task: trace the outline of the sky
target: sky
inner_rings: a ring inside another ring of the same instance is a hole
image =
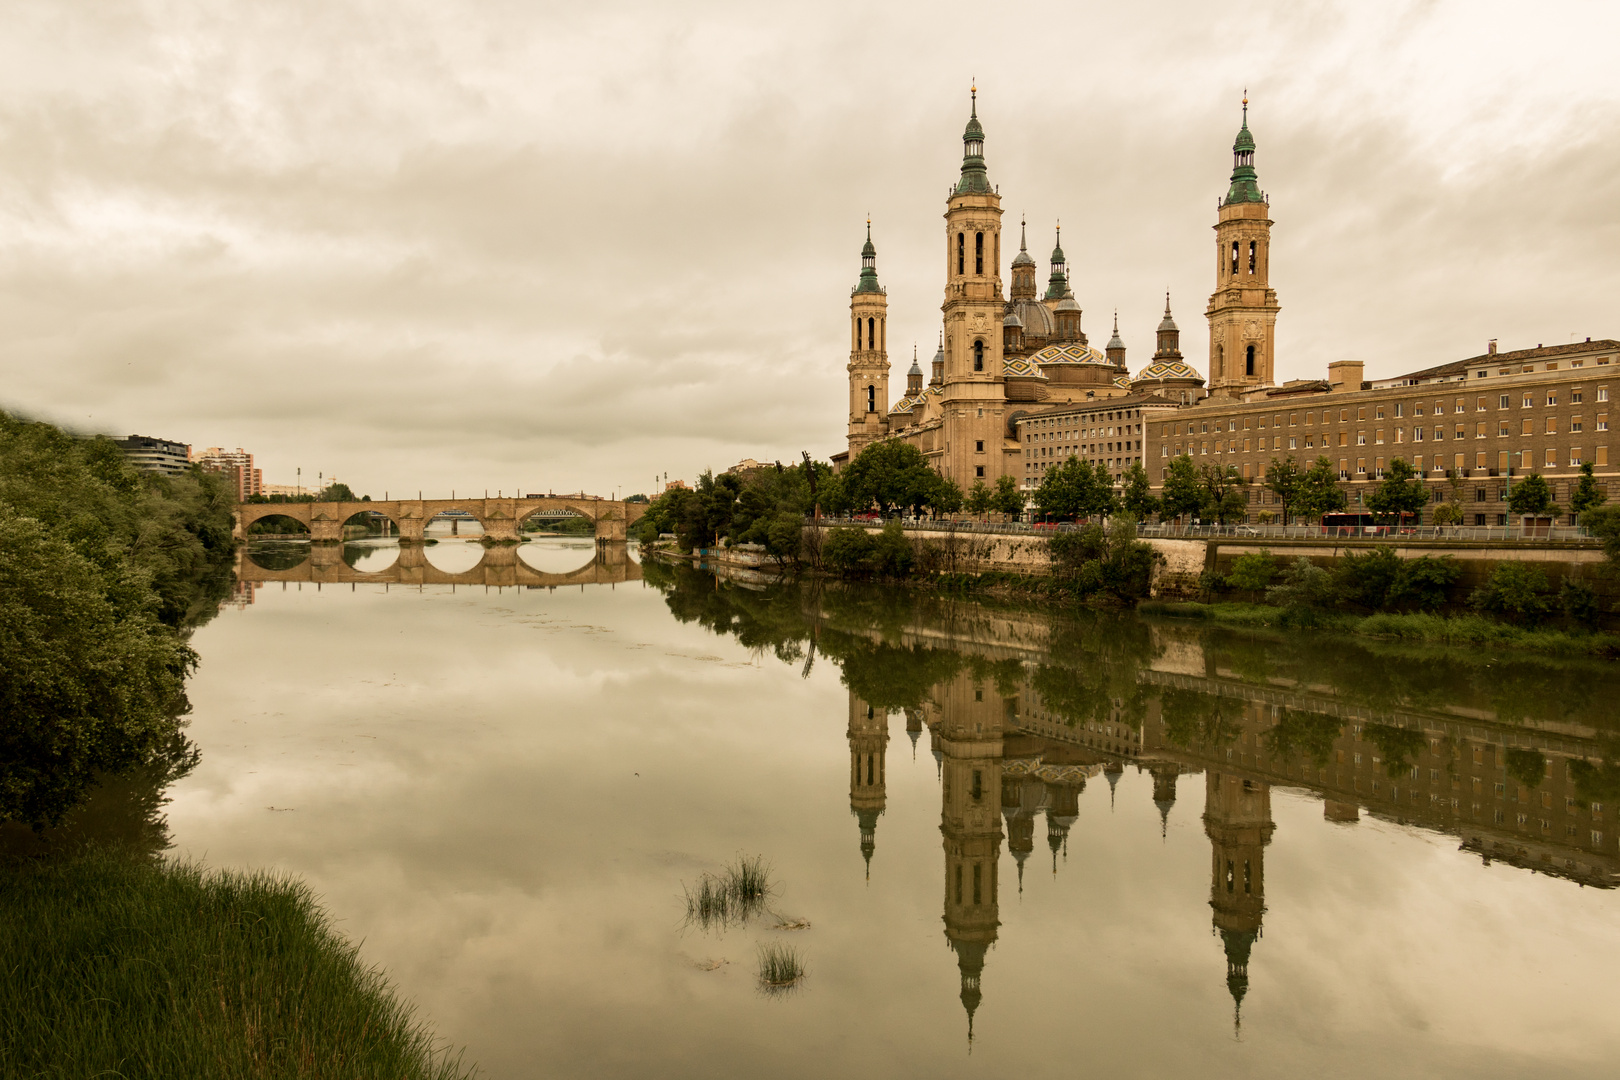
[[[1132,368],[1144,366],[1168,289],[1189,361],[1206,371],[1216,200],[1226,190],[1245,89],[1261,187],[1271,196],[1278,379],[1322,376],[1329,361],[1361,358],[1374,379],[1478,354],[1493,337],[1503,350],[1620,334],[1620,92],[1609,54],[1620,35],[1620,4],[1592,2],[1188,2],[1009,4],[542,3],[535,0],[284,0],[274,3],[2,2],[0,43],[0,407],[85,430],[249,449],[270,484],[335,475],[373,497],[517,490],[627,494],[740,461],[824,457],[844,448],[848,306],[868,214],[889,304],[892,398],[902,392],[913,341],[926,367],[938,334],[945,268],[942,212],[959,167],[969,85],[976,80],[990,176],[1001,192],[1008,262],[1023,214],[1043,281],[1058,220],[1089,337],[1106,342],[1116,308]]]

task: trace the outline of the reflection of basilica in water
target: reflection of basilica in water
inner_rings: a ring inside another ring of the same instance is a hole
[[[1225,685],[1218,670],[1199,675],[1143,669],[1136,678],[1159,692],[1105,702],[1097,719],[1069,723],[1043,698],[1033,665],[1011,684],[970,667],[935,685],[922,705],[901,710],[914,747],[925,729],[938,767],[944,859],[943,929],[957,959],[970,1038],[987,956],[999,930],[1001,844],[1005,839],[1021,891],[1027,862],[1035,852],[1038,819],[1044,815],[1051,870],[1056,875],[1087,784],[1101,776],[1113,788],[1126,767],[1149,773],[1162,828],[1167,826],[1181,775],[1203,773],[1203,828],[1210,845],[1210,903],[1214,931],[1222,943],[1236,1024],[1249,986],[1248,968],[1266,913],[1264,853],[1273,836],[1272,784],[1309,789],[1322,798],[1327,821],[1358,822],[1363,806],[1371,815],[1459,835],[1465,851],[1589,885],[1611,888],[1620,878],[1613,835],[1603,835],[1604,805],[1576,798],[1569,762],[1593,755],[1591,741],[1568,731],[1541,739],[1547,777],[1532,789],[1509,775],[1504,727],[1482,718],[1429,717],[1417,730],[1298,711],[1310,704],[1307,691]],[[850,800],[869,877],[886,798],[885,767],[889,714],[849,692]],[[1314,757],[1279,744],[1276,733],[1305,716],[1327,720]]]

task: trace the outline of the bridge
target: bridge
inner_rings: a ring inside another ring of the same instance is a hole
[[[548,573],[533,569],[519,557],[517,546],[484,547],[479,564],[465,571],[446,571],[431,565],[423,545],[401,545],[397,560],[386,569],[371,573],[353,568],[343,560],[341,545],[310,544],[309,557],[293,568],[278,570],[267,569],[255,563],[245,551],[238,554],[237,573],[240,581],[333,584],[466,585],[549,587],[620,583],[642,580],[641,567],[621,544],[600,545],[590,562],[568,573]]]
[[[519,541],[522,522],[535,515],[554,517],[569,511],[593,522],[598,544],[620,544],[626,541],[626,529],[646,511],[647,503],[629,503],[586,496],[546,496],[522,498],[487,498],[334,502],[245,503],[235,506],[235,534],[240,540],[252,524],[265,517],[284,516],[305,525],[315,543],[342,541],[344,524],[357,514],[377,514],[391,521],[402,545],[421,544],[428,523],[441,513],[460,511],[478,521],[487,539],[497,542]]]

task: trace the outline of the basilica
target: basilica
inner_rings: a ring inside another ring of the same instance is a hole
[[[1268,287],[1270,205],[1257,186],[1245,99],[1243,123],[1234,146],[1234,171],[1216,223],[1216,288],[1206,311],[1211,330],[1210,381],[1184,361],[1168,295],[1151,362],[1133,375],[1127,367],[1116,316],[1112,336],[1102,351],[1091,344],[1082,326],[1083,311],[1072,290],[1059,231],[1044,292],[1039,289],[1037,261],[1028,253],[1026,225],[1020,223],[1019,249],[1011,260],[1010,293],[1003,290],[1000,195],[989,179],[974,88],[960,175],[949,196],[945,214],[945,279],[942,326],[928,381],[914,355],[903,396],[890,406],[886,333],[887,293],[879,283],[869,221],[859,280],[851,293],[848,449],[832,459],[839,468],[873,441],[895,437],[915,445],[938,472],[966,488],[979,479],[991,485],[1003,474],[1025,479],[1019,421],[1069,407],[1119,398],[1120,409],[1147,404],[1159,407],[1191,405],[1211,396],[1239,398],[1272,386],[1276,293]]]

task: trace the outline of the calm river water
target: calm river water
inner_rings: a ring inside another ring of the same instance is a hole
[[[340,924],[443,1036],[495,1077],[931,1077],[1612,1076],[1620,1048],[1613,984],[1620,962],[1619,769],[1605,764],[1617,733],[1620,681],[1608,666],[1255,635],[1118,616],[1069,616],[869,588],[754,587],[631,560],[592,574],[589,540],[529,543],[505,567],[478,569],[481,547],[445,541],[408,566],[393,547],[350,547],[341,563],[247,570],[243,601],[198,631],[191,727],[201,764],[168,792],[174,852],[219,866],[284,869],[308,880]],[[763,854],[773,871],[769,913],[725,930],[688,923],[683,891],[739,854]],[[790,993],[763,992],[754,973],[760,944],[793,945],[808,973]]]

